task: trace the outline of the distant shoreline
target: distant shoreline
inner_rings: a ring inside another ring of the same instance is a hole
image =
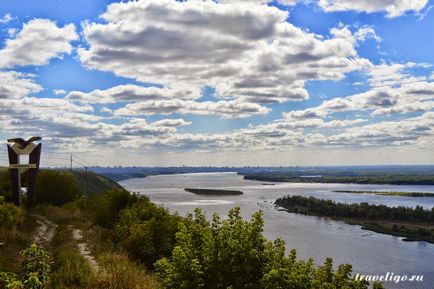
[[[276,200],[275,204],[287,212],[329,218],[334,220],[341,221],[351,225],[360,225],[363,229],[385,234],[402,237],[404,241],[425,241],[434,244],[434,209],[430,211],[417,206],[415,209],[402,207],[389,207],[382,205],[370,205],[366,203],[354,204],[339,203],[329,200],[318,199],[313,197],[293,196],[286,196]]]
[[[383,176],[372,176],[368,177],[364,176],[327,176],[317,177],[295,176],[290,176],[267,174],[247,174],[242,176],[246,180],[265,182],[277,182],[300,183],[325,183],[348,184],[360,184],[391,185],[423,185],[434,186],[434,176],[415,176],[411,175],[405,176],[392,176],[387,178]]]
[[[369,194],[387,196],[391,196],[410,197],[434,197],[434,193],[418,192],[405,192],[385,191],[369,191],[349,190],[335,190],[332,192],[342,193],[363,194]]]

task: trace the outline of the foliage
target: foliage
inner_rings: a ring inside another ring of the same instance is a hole
[[[43,250],[35,244],[32,244],[30,247],[22,251],[21,255],[25,258],[22,263],[22,268],[23,280],[24,288],[33,289],[40,289],[44,288],[48,281],[48,273],[50,268],[49,263],[49,257],[46,251]]]
[[[66,172],[50,170],[41,170],[38,175],[37,179],[36,192],[36,202],[39,204],[46,203],[51,204],[55,206],[61,206],[76,199],[79,195],[79,193],[74,176],[71,174]]]
[[[434,185],[434,174],[432,168],[426,170],[412,171],[411,168],[406,171],[392,168],[375,170],[376,169],[369,169],[363,170],[356,167],[348,168],[345,167],[332,169],[327,167],[315,168],[299,170],[246,172],[242,172],[244,179],[268,182],[291,182],[314,183],[346,183],[369,184],[382,184],[405,185]]]
[[[416,208],[404,207],[388,207],[384,205],[371,205],[367,203],[354,204],[338,203],[328,200],[317,199],[313,197],[293,196],[286,196],[275,201],[275,204],[280,206],[292,212],[310,214],[318,214],[323,216],[340,217],[361,218],[375,220],[385,220],[412,221],[434,223],[434,208],[431,210],[426,210],[419,206],[414,207]]]
[[[93,217],[96,224],[106,228],[112,228],[118,219],[120,211],[137,202],[138,198],[137,196],[123,189],[112,189],[104,194],[92,197],[87,201],[81,203],[81,207],[87,205],[91,211]]]
[[[10,177],[9,170],[5,169],[0,169],[0,195],[5,197],[5,200],[9,202],[12,202],[13,198],[12,193],[12,187]]]
[[[21,265],[21,273],[18,275],[11,273],[0,272],[0,282],[1,288],[16,289],[42,289],[46,288],[49,280],[48,273],[50,269],[49,262],[49,258],[47,252],[43,250],[35,244],[32,244],[31,246],[21,252],[24,259]]]
[[[17,207],[11,203],[5,202],[4,196],[0,196],[0,232],[7,240],[10,236],[14,234],[17,227],[21,225],[25,221],[25,216],[24,212],[21,208]]]
[[[152,267],[155,261],[164,256],[169,256],[175,244],[175,235],[177,231],[178,224],[181,219],[179,216],[170,214],[167,210],[154,204],[144,197],[130,207],[120,212],[119,219],[115,227],[115,232],[116,240],[135,258],[145,263],[147,266]]]
[[[168,289],[187,289],[191,288],[224,289],[230,288],[261,289],[297,288],[310,289],[333,289],[337,288],[354,289],[368,289],[368,284],[364,281],[356,281],[351,278],[352,265],[342,265],[334,272],[332,259],[327,259],[323,266],[316,268],[312,260],[304,261],[297,261],[294,249],[289,256],[285,256],[285,243],[279,239],[273,242],[267,240],[263,235],[263,220],[261,212],[255,213],[250,221],[246,221],[241,217],[239,207],[230,211],[227,220],[221,221],[218,215],[214,215],[212,222],[208,222],[203,214],[198,208],[193,215],[189,215],[186,221],[180,224],[180,230],[176,235],[176,245],[173,250],[171,258],[164,258],[156,262],[156,271],[164,287]]]

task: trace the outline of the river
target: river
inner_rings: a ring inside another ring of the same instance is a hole
[[[281,238],[285,241],[288,249],[295,248],[300,258],[312,257],[318,264],[324,261],[326,257],[332,257],[335,264],[346,263],[352,264],[355,273],[375,275],[384,275],[388,272],[398,275],[423,275],[423,282],[384,282],[385,288],[398,289],[405,288],[434,289],[434,245],[426,242],[403,242],[402,238],[363,230],[358,226],[318,217],[299,215],[276,210],[273,203],[276,199],[287,194],[309,196],[349,203],[362,202],[392,206],[414,206],[419,205],[431,209],[434,205],[434,198],[387,196],[364,194],[334,193],[333,190],[378,190],[387,191],[434,192],[434,186],[405,186],[307,183],[267,183],[245,180],[235,173],[198,173],[194,174],[161,175],[123,181],[119,183],[130,191],[148,195],[153,202],[163,205],[173,212],[177,211],[183,216],[198,206],[210,217],[215,211],[224,217],[230,208],[239,206],[244,217],[249,218],[255,211],[264,210],[264,233],[269,239]],[[185,187],[196,188],[216,188],[241,190],[245,194],[238,196],[200,196],[184,191]]]

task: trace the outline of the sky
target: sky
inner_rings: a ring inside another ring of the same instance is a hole
[[[119,2],[98,0],[2,0],[0,4],[0,141],[0,166],[7,163],[6,138],[38,135],[43,138],[42,166],[63,166],[68,164],[69,154],[74,154],[86,164],[156,166],[245,166],[434,164],[434,10],[434,0],[219,0],[144,0]]]

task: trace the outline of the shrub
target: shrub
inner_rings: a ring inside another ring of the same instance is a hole
[[[0,274],[0,282],[1,288],[16,289],[43,289],[47,287],[49,278],[48,277],[48,273],[50,269],[49,262],[49,258],[47,252],[42,249],[35,244],[32,244],[31,246],[21,252],[21,254],[24,259],[21,265],[21,271],[19,275],[2,272]]]
[[[21,208],[17,207],[11,203],[5,202],[4,196],[0,196],[0,233],[4,236],[7,241],[10,236],[14,234],[18,226],[19,226],[25,221],[25,216],[24,212]]]
[[[51,204],[55,206],[61,206],[75,199],[79,196],[79,192],[73,175],[66,172],[46,170],[41,170],[38,175],[36,189],[36,201],[38,204],[45,203]]]
[[[42,249],[35,244],[32,244],[30,247],[22,251],[21,253],[24,258],[22,264],[22,268],[23,280],[24,288],[33,289],[40,289],[44,288],[48,281],[48,273],[50,268],[49,263],[49,258],[47,252]]]
[[[96,224],[106,228],[113,228],[114,225],[118,218],[120,211],[131,205],[136,202],[137,202],[138,198],[137,196],[125,190],[121,189],[112,189],[101,195],[89,198],[88,201],[82,202],[81,205],[82,207],[87,205],[91,211],[93,217]]]
[[[115,227],[115,232],[116,240],[135,258],[143,262],[149,267],[153,267],[154,262],[162,257],[170,255],[175,243],[175,235],[177,231],[178,224],[181,219],[179,216],[170,214],[167,210],[152,203],[147,198],[143,198],[130,207],[120,212],[119,220]]]
[[[1,169],[0,172],[0,195],[5,197],[5,200],[9,202],[12,202],[13,200],[12,192],[12,188],[9,171],[5,169]]]
[[[236,288],[255,289],[271,289],[284,288],[317,289],[321,288],[334,289],[367,289],[369,284],[365,281],[356,281],[351,278],[352,265],[342,265],[334,272],[332,260],[328,258],[322,267],[315,268],[313,260],[303,261],[297,261],[294,249],[289,256],[285,256],[285,243],[279,239],[273,242],[266,240],[262,233],[263,229],[262,212],[255,213],[250,221],[245,221],[240,215],[239,207],[230,211],[227,220],[221,221],[218,215],[214,215],[212,222],[208,222],[205,217],[199,209],[195,210],[195,215],[189,215],[186,221],[180,224],[180,230],[176,235],[176,245],[172,252],[172,258],[164,258],[156,262],[156,270],[164,288],[171,289],[184,289],[193,288],[216,289]]]

